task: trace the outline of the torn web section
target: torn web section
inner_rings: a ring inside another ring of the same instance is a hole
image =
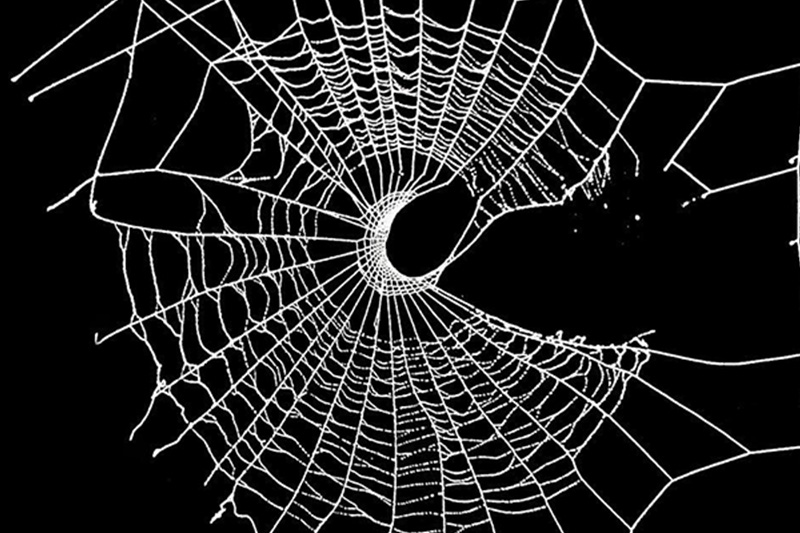
[[[637,175],[639,163],[638,156],[623,134],[624,120],[634,105],[643,86],[642,80],[611,57],[587,36],[583,50],[571,44],[577,22],[572,19],[567,4],[556,15],[543,43],[543,52],[530,55],[527,75],[521,89],[509,92],[517,97],[511,101],[502,124],[495,126],[491,134],[478,136],[483,141],[457,172],[455,179],[463,179],[478,200],[478,206],[457,251],[463,251],[492,221],[506,213],[521,209],[560,204],[571,198],[578,189],[590,199],[598,197],[613,175]],[[573,66],[574,72],[560,67],[558,63]],[[584,22],[583,31],[590,32]]]

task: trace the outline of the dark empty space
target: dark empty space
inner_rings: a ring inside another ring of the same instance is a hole
[[[448,256],[456,244],[474,209],[474,201],[461,180],[417,197],[399,212],[393,222],[387,244],[387,254],[393,266],[402,273],[409,276],[419,276],[429,272],[441,264]]]

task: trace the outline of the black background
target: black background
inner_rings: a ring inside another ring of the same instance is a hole
[[[126,65],[116,61],[29,104],[26,96],[67,72],[122,45],[130,38],[124,17],[110,15],[105,30],[93,34],[100,44],[85,41],[77,52],[58,55],[17,84],[5,83],[3,164],[5,233],[6,308],[4,358],[5,413],[15,427],[4,439],[13,449],[5,454],[15,496],[26,511],[22,530],[41,530],[43,521],[86,531],[249,531],[248,526],[229,518],[208,526],[225,486],[202,487],[209,461],[194,441],[153,460],[150,453],[164,437],[152,431],[129,443],[128,436],[148,405],[153,378],[152,360],[141,344],[125,336],[95,347],[92,336],[120,325],[128,311],[120,270],[115,230],[90,218],[83,195],[48,215],[44,209],[90,175],[115,108]],[[536,331],[588,335],[599,342],[616,342],[655,328],[650,345],[679,353],[723,361],[799,352],[800,278],[796,250],[789,246],[796,223],[796,185],[791,175],[680,207],[700,191],[679,172],[659,170],[709,99],[699,92],[656,96],[632,123],[641,127],[642,155],[650,156],[640,178],[617,181],[595,204],[579,201],[561,211],[514,214],[497,223],[442,280],[444,287],[488,311]],[[789,1],[761,2],[758,8],[686,0],[666,2],[587,2],[599,37],[608,47],[646,76],[722,81],[800,60],[800,52]],[[700,475],[674,487],[654,510],[641,531],[799,531],[800,471],[796,453],[752,458]],[[740,415],[797,444],[798,373],[788,372],[717,389],[682,367],[663,379],[682,382],[718,409],[739,393],[756,404],[733,406],[732,425]],[[4,9],[5,81],[105,3],[89,0],[77,2],[16,1]],[[763,131],[764,138],[797,135],[797,109],[787,109],[775,130]],[[753,154],[730,153],[730,158],[758,157]],[[781,402],[777,413],[762,407]],[[527,521],[508,529],[524,532]]]

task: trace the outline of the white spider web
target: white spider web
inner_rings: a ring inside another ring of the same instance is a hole
[[[578,192],[595,199],[613,175],[638,172],[639,158],[622,129],[646,85],[709,87],[718,93],[668,162],[703,189],[700,198],[797,172],[797,159],[774,171],[712,188],[680,162],[680,155],[726,93],[738,85],[800,68],[792,65],[723,83],[652,79],[637,74],[598,41],[580,0],[537,4],[515,1],[505,15],[486,25],[493,2],[470,1],[461,25],[449,26],[427,14],[422,4],[354,0],[346,13],[329,1],[295,2],[296,20],[269,42],[253,38],[229,1],[219,0],[190,9],[169,0],[140,3],[131,45],[40,90],[32,99],[115,58],[129,58],[129,75],[95,173],[53,208],[89,187],[91,214],[118,229],[126,288],[132,304],[131,319],[98,342],[128,331],[140,339],[153,355],[157,384],[145,421],[158,403],[173,404],[184,425],[156,455],[192,436],[201,440],[214,464],[208,475],[228,478],[231,488],[214,518],[228,511],[251,522],[255,531],[297,525],[318,532],[335,513],[366,519],[392,532],[494,530],[494,515],[542,513],[550,517],[554,530],[566,531],[552,501],[576,485],[585,488],[625,530],[633,530],[670,486],[697,473],[753,455],[800,449],[800,444],[767,449],[750,446],[639,375],[651,357],[673,358],[701,365],[744,366],[795,359],[798,355],[727,364],[693,359],[653,349],[640,337],[615,345],[597,345],[584,338],[534,333],[489,315],[436,285],[441,272],[475,242],[494,220],[513,211],[565,204]],[[207,65],[197,105],[155,166],[106,171],[106,154],[126,105],[139,48],[166,36],[176,37]],[[414,198],[457,180],[465,183],[476,203],[474,214],[452,253],[438,268],[419,278],[402,275],[389,262],[385,245],[395,215]],[[614,416],[632,383],[651,390],[723,438],[731,450],[716,462],[683,469],[668,468]],[[249,117],[250,147],[240,166],[222,175],[205,175],[177,169],[170,162],[203,105],[210,82],[221,82],[239,98]],[[602,424],[620,433],[661,476],[661,489],[636,511],[618,509],[583,475],[578,459]],[[184,183],[191,220],[161,225],[131,222],[105,213],[95,195],[102,184],[136,176]],[[534,44],[513,29],[513,19],[535,12],[547,25]],[[561,39],[584,33],[588,45],[579,58],[562,58]],[[253,174],[254,160],[266,152],[279,161],[270,175]],[[108,10],[114,0],[52,49],[51,53]],[[222,19],[233,32],[213,30]]]

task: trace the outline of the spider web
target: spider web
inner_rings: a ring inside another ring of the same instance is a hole
[[[156,365],[156,387],[142,424],[161,403],[173,406],[182,428],[154,454],[169,450],[189,437],[199,438],[214,463],[208,477],[227,477],[230,489],[214,519],[228,511],[250,522],[255,530],[303,527],[317,532],[336,514],[362,518],[393,532],[494,530],[497,515],[545,514],[555,531],[567,530],[553,500],[580,486],[625,530],[633,531],[669,487],[700,472],[754,455],[799,450],[799,445],[765,448],[750,446],[644,378],[640,371],[653,358],[668,358],[700,365],[738,367],[797,359],[798,355],[727,364],[693,359],[651,348],[642,336],[612,346],[528,331],[488,314],[436,285],[441,273],[479,238],[494,220],[510,212],[564,204],[579,193],[595,200],[613,176],[638,173],[639,157],[622,130],[645,87],[655,85],[706,87],[716,95],[668,162],[700,187],[698,199],[797,172],[797,159],[764,174],[713,187],[683,164],[680,156],[722,99],[735,87],[799,69],[795,64],[722,83],[644,78],[599,43],[581,1],[515,2],[498,18],[496,2],[466,2],[461,24],[442,23],[420,3],[296,1],[293,21],[269,41],[255,38],[230,2],[218,0],[191,9],[169,0],[140,3],[131,45],[34,93],[33,98],[119,57],[129,60],[128,77],[95,173],[52,209],[89,187],[91,214],[117,228],[131,316],[123,326],[97,339],[99,343],[127,331],[142,340]],[[137,72],[139,49],[167,36],[179,39],[207,68],[196,105],[156,165],[106,170],[106,158]],[[397,271],[386,256],[386,242],[396,214],[417,197],[455,182],[465,184],[475,202],[474,213],[451,254],[440,266],[422,277],[408,277]],[[651,451],[615,415],[631,386],[644,387],[721,437],[728,447],[714,461],[676,468]],[[205,104],[210,85],[221,82],[246,108],[250,147],[234,170],[210,175],[182,170],[172,162]],[[583,473],[579,457],[602,426],[616,431],[657,474],[660,488],[641,506],[612,503]],[[182,213],[167,221],[137,222],[105,210],[101,192],[133,176],[145,183],[178,183]],[[19,75],[16,80],[116,4],[114,0]],[[515,19],[545,21],[542,33],[522,31]],[[261,172],[258,159],[266,153],[276,162],[269,173]]]

